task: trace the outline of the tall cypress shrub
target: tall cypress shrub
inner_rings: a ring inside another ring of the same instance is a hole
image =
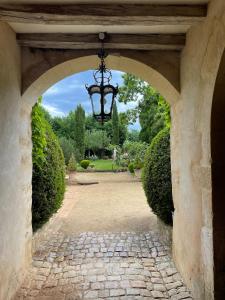
[[[44,113],[40,105],[41,99],[38,102],[33,108],[32,113],[32,135],[33,149],[32,154],[33,162],[32,185],[32,221],[33,229],[35,230],[42,226],[50,218],[52,214],[56,212],[62,203],[65,189],[65,166],[64,157],[59,142],[50,125],[44,117]]]
[[[117,108],[116,101],[113,106],[112,117],[112,144],[115,145],[119,145],[119,118]]]
[[[82,161],[80,160],[84,159],[85,149],[85,112],[81,105],[78,105],[75,111],[74,121],[74,133],[75,149],[76,157],[77,161]]]

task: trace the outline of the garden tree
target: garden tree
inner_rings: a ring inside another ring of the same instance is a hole
[[[72,153],[68,163],[67,170],[71,172],[76,171],[77,166],[74,154]]]
[[[71,139],[64,136],[63,136],[59,138],[60,145],[62,149],[64,156],[66,165],[68,165],[69,160],[74,153],[75,152],[74,149],[74,143],[72,139],[71,141]]]
[[[65,164],[63,154],[59,144],[59,142],[50,125],[44,116],[45,116],[44,112],[40,105],[41,103],[41,98],[39,98],[37,103],[32,110],[32,141],[33,145],[32,154],[33,165],[32,178],[32,224],[34,231],[48,220],[54,212],[56,212],[61,205],[65,189],[65,184],[64,180],[65,174]]]
[[[139,131],[137,130],[131,130],[127,132],[127,140],[131,142],[138,142],[139,140]]]
[[[73,127],[74,133],[74,137],[76,158],[79,162],[80,161],[84,158],[85,150],[85,112],[81,105],[78,105],[74,113],[74,129]],[[73,118],[72,114],[71,115]]]
[[[87,131],[98,130],[105,130],[104,126],[102,126],[102,124],[96,120],[93,116],[94,115],[87,115],[85,119],[85,128]],[[103,124],[105,125],[107,123]]]
[[[169,106],[161,95],[153,88],[145,82],[130,74],[123,74],[123,84],[119,90],[119,101],[126,104],[132,101],[136,101],[137,103],[136,107],[132,109],[127,110],[126,114],[128,121],[132,124],[139,118],[141,128],[140,135],[140,139],[145,142],[150,143],[156,134],[162,129],[166,127],[170,126],[170,110]]]
[[[121,145],[121,147],[126,139],[128,130],[128,122],[127,124],[126,119],[123,118],[123,114],[119,113],[119,145]],[[109,122],[104,123],[103,130],[106,131],[107,135],[110,139],[112,142],[113,134],[113,129],[112,120],[107,121]]]
[[[58,137],[63,137],[70,138],[71,136],[71,135],[69,130],[68,117],[61,117],[55,116],[57,117],[52,118],[51,123],[53,129],[55,133]]]
[[[126,118],[123,117],[123,113],[119,113],[119,145],[122,146],[125,141],[127,137],[128,131],[128,126],[129,124]]]
[[[114,102],[112,114],[112,144],[117,145],[119,145],[119,118],[117,108],[116,102]]]
[[[93,131],[88,130],[85,134],[85,146],[87,151],[88,149],[89,153],[89,157],[90,155],[90,151],[92,151],[95,156],[97,151],[101,152],[108,147],[110,143],[110,139],[109,138],[104,130],[91,130]]]

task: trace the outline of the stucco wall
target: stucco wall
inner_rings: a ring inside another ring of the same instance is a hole
[[[205,22],[191,29],[187,36],[187,45],[182,55],[181,68],[181,99],[173,106],[172,157],[173,190],[175,205],[173,240],[173,253],[175,261],[185,280],[193,292],[195,299],[214,299],[213,292],[213,262],[211,184],[211,155],[210,134],[211,106],[215,82],[219,65],[224,48],[225,42],[225,21],[224,17],[225,11],[225,2],[222,0],[213,0],[209,6],[208,16]]]
[[[210,122],[211,114],[211,106],[217,73],[225,44],[225,0],[213,0],[210,5],[207,19],[201,24],[194,27],[188,32],[186,46],[182,54],[181,63],[181,96],[177,102],[177,94],[171,86],[166,83],[160,87],[161,78],[155,71],[143,64],[138,64],[134,61],[120,57],[109,57],[109,67],[132,72],[140,76],[145,73],[144,79],[155,82],[161,94],[176,95],[176,101],[170,101],[172,105],[172,162],[173,194],[175,205],[173,237],[173,253],[176,264],[193,293],[195,299],[207,300],[214,299],[213,292],[213,256],[212,233],[211,168]],[[0,299],[9,300],[30,260],[31,230],[31,170],[30,105],[49,85],[64,76],[82,69],[84,61],[72,60],[48,70],[28,88],[21,101],[20,94],[20,54],[15,41],[15,36],[8,26],[0,24],[0,102],[0,200]],[[96,62],[90,59],[89,64],[93,66]],[[69,70],[65,67],[70,65]]]
[[[22,104],[20,94],[21,79],[20,72],[20,52],[16,44],[15,35],[6,24],[0,23],[0,108],[0,207],[0,299],[9,300],[19,283],[30,260],[31,230],[31,161],[30,117],[29,119],[30,109],[24,104]]]

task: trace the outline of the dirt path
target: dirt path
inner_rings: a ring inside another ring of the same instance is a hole
[[[156,224],[156,218],[152,213],[147,203],[141,182],[137,179],[126,173],[81,173],[76,175],[76,179],[82,182],[87,182],[98,181],[100,184],[88,185],[68,185],[65,198],[65,209],[61,210],[57,218],[60,219],[61,225],[60,231],[66,234],[78,233],[91,231],[94,232],[114,232],[127,231],[146,232],[155,228]]]

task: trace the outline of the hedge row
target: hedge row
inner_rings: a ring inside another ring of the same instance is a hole
[[[170,130],[167,128],[159,132],[153,140],[146,153],[144,166],[142,176],[143,185],[148,202],[153,212],[162,220],[167,224],[172,224],[172,213],[174,209],[172,197],[171,171],[170,154]]]
[[[33,152],[33,163],[32,186],[32,221],[33,229],[35,230],[42,226],[51,216],[54,213],[58,210],[62,203],[65,189],[65,164],[63,154],[58,139],[53,132],[51,127],[45,118],[39,103],[34,106],[32,114],[32,130]]]

